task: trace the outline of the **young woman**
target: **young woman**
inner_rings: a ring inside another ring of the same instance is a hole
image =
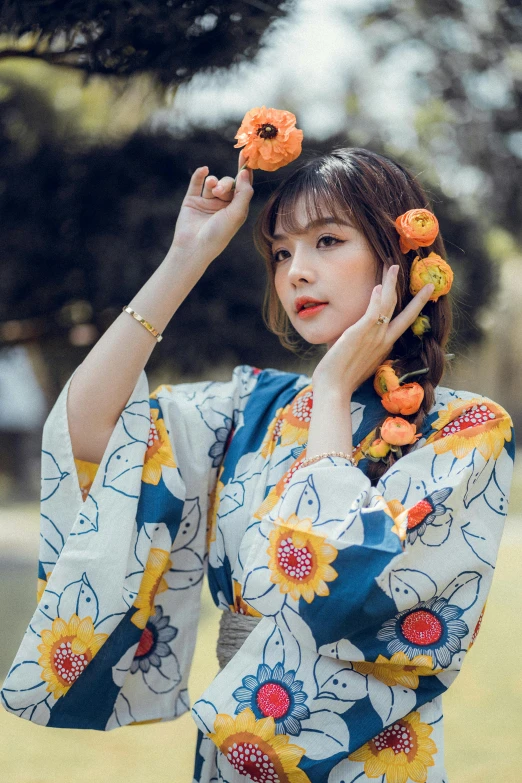
[[[144,367],[160,332],[208,266],[244,222],[252,192],[252,172],[241,171],[234,191],[230,176],[218,181],[203,166],[192,175],[167,258],[130,304],[137,316],[122,313],[91,351],[64,388],[44,427],[42,462],[42,537],[37,608],[1,692],[4,706],[13,713],[46,726],[108,730],[127,724],[173,719],[188,710],[187,681],[195,643],[202,577],[206,569],[213,598],[222,611],[218,655],[222,671],[191,709],[199,731],[193,780],[266,783],[445,782],[441,696],[457,675],[479,629],[505,519],[514,458],[513,422],[501,406],[476,392],[456,391],[440,385],[451,323],[448,295],[433,299],[433,285],[409,293],[413,257],[445,252],[440,236],[414,252],[402,247],[395,220],[410,210],[430,208],[417,179],[391,159],[363,149],[338,149],[301,165],[272,193],[256,225],[256,243],[266,261],[268,280],[265,315],[268,327],[291,349],[296,332],[308,343],[328,348],[310,377],[247,365],[236,366],[229,381],[162,385],[150,395]],[[401,419],[410,435],[390,449],[381,384],[417,371],[423,400]],[[431,329],[418,336],[410,329],[421,312],[429,318]],[[306,299],[323,304],[302,309]]]

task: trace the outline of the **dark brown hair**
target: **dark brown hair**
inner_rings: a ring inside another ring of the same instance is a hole
[[[401,311],[413,297],[409,290],[410,267],[416,255],[424,257],[433,251],[446,259],[444,244],[440,232],[431,246],[404,254],[400,250],[398,233],[394,224],[396,217],[411,209],[424,208],[434,211],[425,192],[415,177],[403,166],[390,158],[361,148],[338,148],[303,163],[278,185],[259,214],[254,230],[254,243],[265,261],[268,281],[263,304],[263,318],[268,329],[277,335],[282,346],[298,355],[301,338],[294,329],[278,297],[274,282],[275,263],[272,256],[272,242],[277,216],[285,233],[297,233],[303,228],[297,223],[295,206],[302,197],[308,221],[329,215],[341,221],[347,216],[365,236],[374,254],[377,264],[376,285],[382,280],[382,266],[400,265],[397,283],[397,303],[394,315]],[[445,352],[452,329],[452,309],[448,294],[426,304],[422,312],[430,318],[431,330],[420,339],[408,328],[396,342],[388,358],[396,360],[394,368],[399,376],[427,366],[429,373],[410,378],[424,387],[424,399],[418,413],[403,418],[415,424],[418,430],[434,402],[434,389],[442,377],[445,367]],[[387,468],[384,462],[369,462],[368,474],[374,484]],[[406,454],[412,447],[404,446],[401,453]],[[384,408],[382,421],[390,415]]]

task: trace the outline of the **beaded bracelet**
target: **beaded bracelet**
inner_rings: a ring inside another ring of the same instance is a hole
[[[299,466],[299,468],[312,464],[317,461],[323,458],[330,456],[336,456],[344,458],[347,460],[356,468],[357,464],[353,456],[353,455],[357,448],[354,448],[351,455],[343,452],[337,451],[327,452],[310,458],[306,458]]]
[[[121,311],[127,312],[131,315],[140,323],[156,338],[157,342],[160,342],[163,338],[161,334],[148,322],[137,313],[129,306],[124,306]]]

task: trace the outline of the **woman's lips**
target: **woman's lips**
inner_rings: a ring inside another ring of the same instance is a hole
[[[301,318],[305,318],[319,312],[326,307],[328,303],[323,303],[312,307],[303,308],[296,314]]]

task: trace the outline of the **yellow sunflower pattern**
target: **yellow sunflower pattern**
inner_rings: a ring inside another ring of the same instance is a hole
[[[46,573],[46,580],[39,578],[37,580],[37,605],[39,603],[47,586],[50,576],[52,572],[50,571]]]
[[[74,460],[77,472],[78,481],[82,496],[83,503],[85,502],[100,464],[82,460],[76,459]]]
[[[465,458],[475,447],[487,461],[492,455],[496,460],[500,455],[506,441],[510,441],[512,436],[511,431],[513,424],[511,417],[505,409],[496,403],[481,397],[476,397],[468,400],[460,399],[450,402],[447,407],[438,412],[438,420],[432,424],[432,429],[437,430],[429,436],[425,445],[432,444],[436,454],[440,454],[450,451],[459,459]]]
[[[284,408],[281,419],[280,432],[280,444],[283,446],[289,446],[294,444],[303,445],[307,441],[313,406],[313,394],[312,385],[310,384],[299,391],[292,402]]]
[[[281,435],[283,424],[283,420],[282,415],[285,409],[281,407],[277,411],[268,428],[265,437],[261,446],[261,455],[266,459],[272,454],[276,446],[278,440]]]
[[[354,670],[365,675],[371,674],[380,681],[389,686],[401,685],[407,688],[418,689],[420,676],[430,676],[440,673],[442,669],[433,669],[433,658],[429,655],[416,655],[410,660],[404,652],[400,651],[393,654],[390,660],[379,654],[375,662],[352,662]]]
[[[280,592],[289,594],[295,601],[302,597],[310,604],[316,596],[326,596],[330,594],[327,582],[335,580],[338,574],[330,564],[336,559],[338,553],[335,547],[327,543],[325,538],[312,530],[312,520],[308,518],[301,519],[294,513],[284,520],[279,516],[274,522],[275,529],[270,532],[269,537],[270,544],[267,551],[270,557],[268,567],[270,571],[270,580],[279,586]]]
[[[222,712],[217,715],[214,724],[214,731],[207,734],[239,774],[245,776],[245,780],[264,781],[277,781],[281,783],[310,783],[308,776],[297,766],[304,753],[304,749],[297,745],[289,743],[289,735],[275,733],[275,722],[272,716],[257,720],[251,708],[245,708],[235,718]]]
[[[88,616],[82,619],[74,613],[68,623],[62,618],[57,618],[53,621],[51,629],[43,629],[41,633],[42,642],[37,648],[41,655],[37,662],[42,668],[41,678],[48,683],[47,689],[57,699],[66,694],[69,689],[84,670],[108,638],[108,634],[100,633],[95,634],[92,618]]]
[[[263,617],[259,612],[248,605],[244,600],[242,596],[241,584],[237,580],[233,579],[233,597],[234,603],[229,606],[232,612],[245,615],[257,617]]]
[[[421,722],[419,713],[414,711],[387,727],[374,738],[348,756],[351,761],[364,762],[364,773],[369,778],[379,778],[384,775],[386,783],[406,783],[410,780],[416,783],[423,783],[427,780],[428,768],[435,765],[433,757],[438,751],[436,744],[430,738],[433,728],[427,724]]]
[[[209,550],[210,544],[216,541],[217,515],[219,507],[221,492],[225,485],[223,483],[220,479],[224,469],[223,463],[220,467],[216,484],[209,496],[209,501],[207,515],[206,540],[207,551]]]
[[[159,410],[151,407],[150,412],[151,427],[149,431],[148,442],[142,475],[142,481],[149,484],[157,485],[161,478],[161,469],[162,465],[169,467],[176,468],[177,464],[174,458],[170,441],[169,435],[166,428],[164,420],[159,418]]]
[[[140,585],[138,594],[133,605],[139,610],[131,617],[131,622],[139,628],[144,629],[150,616],[154,613],[154,600],[156,595],[165,591],[169,588],[164,575],[172,566],[168,551],[156,548],[151,548]]]

